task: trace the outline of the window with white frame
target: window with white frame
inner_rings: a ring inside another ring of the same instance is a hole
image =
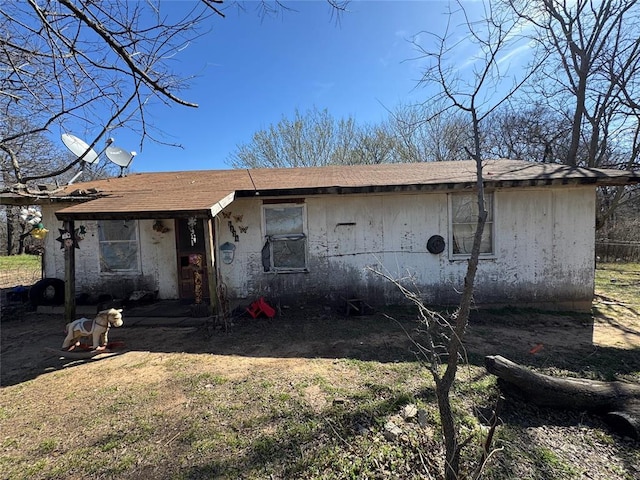
[[[478,217],[478,211],[477,196],[475,193],[449,194],[450,216],[450,228],[449,235],[451,256],[466,258],[471,254]],[[493,193],[488,192],[484,196],[485,208],[488,214],[483,232],[480,250],[480,256],[490,256],[494,254],[494,238]]]
[[[105,220],[98,222],[100,267],[100,272],[139,272],[139,267],[138,221],[130,220]]]
[[[276,205],[263,205],[264,229],[266,241],[263,251],[263,266],[265,271],[282,272],[291,272],[306,271],[307,264],[306,217],[305,204],[276,204]]]

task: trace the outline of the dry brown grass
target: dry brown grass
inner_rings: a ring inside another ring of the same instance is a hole
[[[2,323],[2,388],[0,396],[0,478],[15,479],[89,478],[148,479],[252,479],[435,478],[441,466],[437,416],[429,377],[409,350],[409,342],[397,324],[380,315],[344,318],[321,308],[289,309],[284,316],[271,320],[242,320],[227,333],[207,337],[205,329],[154,327],[126,327],[112,331],[110,338],[126,343],[123,351],[88,361],[66,360],[44,353],[44,347],[58,347],[63,338],[61,318],[35,315]],[[638,311],[638,299],[614,288],[598,294],[614,303],[597,304],[598,316],[506,311],[479,316],[471,325],[467,342],[470,365],[463,367],[454,402],[465,431],[481,434],[481,414],[493,405],[497,392],[495,380],[481,366],[483,355],[498,353],[542,370],[598,378],[619,377],[640,380],[640,344],[617,341],[622,337],[638,342],[637,316],[628,316],[630,310]],[[590,415],[542,410],[511,400],[506,405],[495,445],[502,448],[486,471],[489,479],[635,479],[639,476],[640,451],[634,443],[611,434],[599,418]],[[398,416],[402,405],[414,403],[425,410],[429,425],[423,428]],[[383,425],[392,418],[405,432],[393,442],[383,437]],[[401,309],[394,314],[410,331],[411,316]],[[545,347],[534,355],[528,352],[539,342]],[[601,327],[610,334],[597,336]]]

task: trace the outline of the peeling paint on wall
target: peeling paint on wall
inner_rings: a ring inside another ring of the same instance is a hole
[[[261,198],[238,198],[224,211],[216,224],[216,249],[228,241],[236,246],[233,262],[227,265],[219,259],[220,279],[227,288],[229,298],[286,297],[303,301],[308,298],[337,299],[347,296],[356,296],[372,303],[394,302],[400,299],[396,287],[373,271],[377,269],[416,287],[427,303],[456,303],[462,288],[467,265],[467,260],[449,258],[448,247],[440,254],[429,253],[427,240],[437,234],[449,243],[448,201],[445,191],[407,194],[395,193],[363,195],[325,195],[305,198],[308,272],[284,273],[264,272],[261,253],[265,240]],[[594,277],[594,251],[595,189],[590,186],[570,187],[556,187],[498,190],[494,192],[494,256],[480,261],[474,298],[477,303],[508,303],[522,305],[531,302],[547,305],[555,302],[586,305],[592,300]],[[162,298],[177,298],[177,272],[175,254],[175,237],[170,234],[159,237],[150,221],[140,221],[142,271],[132,279],[141,283],[155,285]],[[93,289],[105,284],[106,278],[100,274],[97,253],[96,222],[85,222],[86,234],[82,249],[76,252],[77,283]],[[47,276],[64,277],[64,258],[59,252],[46,264]],[[43,206],[43,222],[53,228],[62,224],[55,219],[52,207]],[[55,250],[54,236],[45,238],[46,249]],[[162,223],[174,231],[174,220],[167,219]],[[228,222],[233,222],[235,232],[229,228]]]
[[[259,260],[248,255],[261,247],[258,234],[240,248],[242,260],[234,264],[241,272],[224,270],[230,290],[246,297],[261,295],[282,296],[304,292],[315,297],[334,298],[355,290],[353,294],[376,302],[399,300],[396,289],[386,280],[370,271],[374,265],[394,278],[411,280],[428,303],[457,303],[463,284],[467,261],[449,259],[446,252],[434,255],[425,247],[432,234],[448,239],[447,196],[443,192],[413,195],[396,195],[313,197],[307,198],[309,253],[309,273],[275,275],[262,273]],[[583,301],[592,295],[593,269],[589,261],[594,247],[592,216],[596,204],[593,188],[573,188],[560,191],[554,189],[504,190],[496,192],[496,254],[494,258],[481,261],[477,276],[476,302],[520,302],[530,299],[548,304],[557,298],[563,301]],[[260,202],[248,198],[234,203],[234,212],[241,213],[251,223],[260,223]]]
[[[76,277],[77,293],[98,294],[108,294],[120,298],[134,290],[158,291],[159,298],[171,299],[177,297],[177,277],[175,236],[170,234],[160,234],[153,229],[154,220],[140,220],[139,226],[141,265],[140,271],[124,274],[100,272],[97,221],[83,221],[86,233],[81,248],[76,250]],[[64,255],[50,255],[45,265],[47,277],[65,279]],[[63,225],[55,217],[52,209],[46,209],[49,221],[56,225]],[[174,230],[173,219],[164,219],[163,224]],[[54,246],[48,243],[56,241],[49,235],[45,247],[50,251]]]

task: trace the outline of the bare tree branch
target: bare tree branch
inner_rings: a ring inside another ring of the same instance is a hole
[[[170,61],[194,41],[211,31],[215,21],[224,18],[223,0],[206,0],[182,3],[168,14],[164,3],[159,0],[148,0],[144,2],[97,2],[90,0],[27,0],[23,2],[6,2],[0,5],[0,66],[3,72],[0,78],[0,118],[7,119],[22,116],[29,119],[27,130],[0,131],[0,150],[19,152],[15,145],[43,132],[54,135],[64,131],[83,129],[86,133],[83,137],[91,147],[97,144],[108,130],[126,126],[139,133],[141,147],[146,138],[157,140],[151,133],[155,127],[147,123],[146,108],[154,102],[192,107],[198,104],[179,95],[192,77],[186,72],[173,72]],[[12,169],[14,177],[20,171],[20,178],[13,178],[20,183],[43,178],[43,171],[29,173],[29,169]],[[332,0],[327,3],[337,15],[346,9],[347,2]],[[51,174],[64,173],[78,163],[72,162],[64,168],[51,168]],[[279,10],[289,9],[285,2],[276,2],[274,9]],[[258,3],[266,9],[274,6],[265,0]],[[17,153],[16,162],[26,161]]]

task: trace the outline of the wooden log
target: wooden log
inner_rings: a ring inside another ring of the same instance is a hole
[[[606,413],[604,419],[612,429],[621,435],[640,440],[640,401],[635,403],[631,403],[626,407],[626,411],[615,411]]]
[[[553,377],[535,372],[500,356],[486,356],[485,365],[488,372],[498,377],[498,384],[505,395],[509,396],[518,395],[526,401],[542,406],[591,412],[602,415],[617,432],[636,439],[640,438],[640,385],[619,381],[605,382],[579,378]]]

